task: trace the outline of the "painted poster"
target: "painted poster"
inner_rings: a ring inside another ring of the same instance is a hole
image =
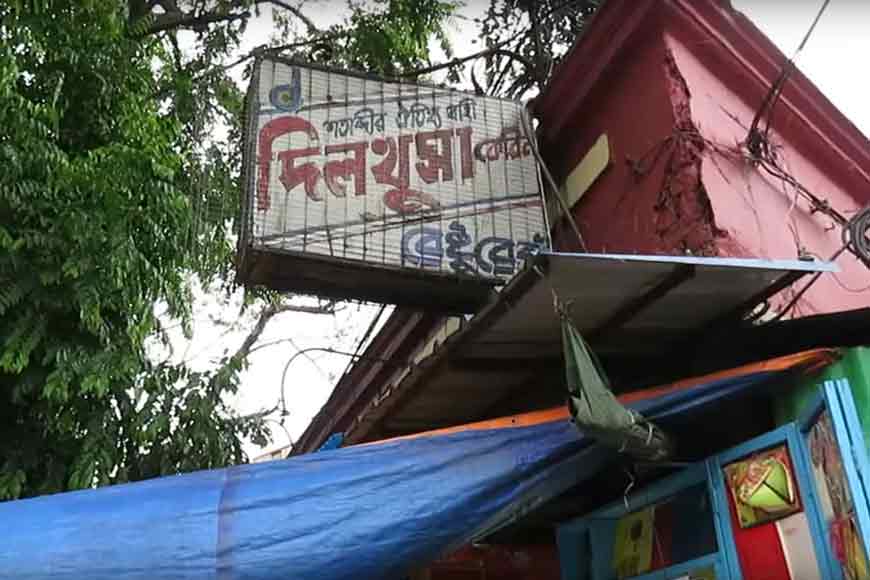
[[[804,580],[822,580],[818,561],[808,519],[805,513],[799,512],[778,520],[775,524],[783,554],[788,570],[790,578]]]
[[[428,86],[385,81],[268,58],[258,61],[249,94],[247,213],[250,245],[262,248],[443,274],[505,281],[511,277],[530,253],[545,245],[546,233],[536,163],[520,125],[520,103]]]
[[[650,571],[652,566],[653,552],[654,518],[655,506],[651,506],[624,516],[617,523],[615,538],[613,564],[617,577],[621,579],[639,575]]]
[[[734,501],[740,526],[744,528],[776,520],[797,512],[801,509],[788,450],[784,445],[732,463],[724,467],[725,479]]]
[[[853,500],[846,477],[839,446],[836,439],[829,411],[825,408],[807,434],[807,440],[817,492],[822,508],[822,512],[827,524],[834,555],[841,564],[846,580],[865,580],[870,578],[870,569],[865,554],[864,545],[856,524]]]

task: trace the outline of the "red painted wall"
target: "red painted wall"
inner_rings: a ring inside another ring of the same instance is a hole
[[[665,72],[665,43],[655,29],[651,26],[636,39],[630,49],[619,56],[593,89],[580,111],[569,119],[562,134],[568,137],[559,140],[545,150],[545,154],[560,176],[567,176],[601,134],[606,133],[610,141],[612,165],[577,205],[576,215],[589,251],[667,254],[682,254],[687,250],[712,255],[711,233],[700,221],[675,219],[675,212],[694,218],[704,213],[703,205],[692,199],[667,200],[661,190],[672,165],[683,163],[679,158],[669,162],[661,162],[668,152],[662,150],[662,141],[669,136],[678,120],[672,96],[673,86]],[[570,228],[562,224],[555,237],[561,250],[577,250],[576,240]],[[634,171],[631,160],[650,168],[642,177]],[[679,176],[679,182],[672,183],[672,189],[685,189],[684,176]]]
[[[605,4],[582,40],[563,63],[538,103],[544,154],[559,179],[564,179],[602,133],[609,135],[612,163],[573,209],[590,251],[795,259],[800,255],[813,255],[826,260],[841,246],[841,230],[824,214],[816,213],[792,189],[747,160],[743,145],[754,114],[785,59],[751,23],[721,0],[614,0]],[[870,203],[870,143],[799,73],[793,74],[774,113],[773,138],[781,163],[797,180],[846,216]],[[837,261],[843,272],[823,275],[798,305],[795,314],[804,315],[870,306],[870,272],[847,252]],[[561,223],[554,239],[561,250],[578,248],[570,229]],[[790,290],[780,295],[780,302],[790,299]]]

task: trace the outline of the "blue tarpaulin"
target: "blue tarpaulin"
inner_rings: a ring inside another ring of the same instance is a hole
[[[318,579],[403,578],[410,566],[427,563],[449,547],[457,545],[534,498],[538,503],[593,474],[600,464],[590,458],[598,450],[566,420],[524,427],[469,431],[325,451],[284,460],[156,479],[137,483],[0,504],[0,525],[4,531],[0,547],[0,578],[37,579]],[[777,373],[767,372],[713,382],[631,406],[652,420],[667,418],[748,390]]]

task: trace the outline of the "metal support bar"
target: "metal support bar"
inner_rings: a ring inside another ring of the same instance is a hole
[[[719,317],[706,326],[705,332],[716,330],[718,327],[728,323],[739,322],[740,318],[766,300],[788,287],[807,274],[807,272],[794,270],[787,272],[771,285],[767,287],[738,306]]]

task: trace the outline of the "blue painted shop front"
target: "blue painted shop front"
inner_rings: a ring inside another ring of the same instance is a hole
[[[638,580],[745,580],[770,579],[812,580],[817,579],[846,580],[868,578],[866,540],[870,535],[870,511],[868,501],[868,454],[848,379],[822,383],[796,420],[687,467],[640,490],[630,490],[623,499],[560,526],[557,534],[563,580],[614,580],[633,577]]]

